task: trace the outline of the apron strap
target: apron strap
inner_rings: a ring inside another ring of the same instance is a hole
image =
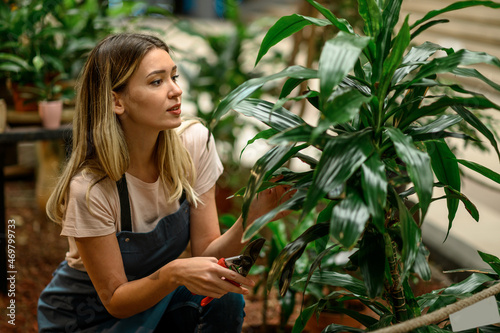
[[[131,218],[130,206],[128,189],[126,179],[124,174],[121,179],[116,182],[118,190],[120,203],[121,221],[121,231],[132,231]]]

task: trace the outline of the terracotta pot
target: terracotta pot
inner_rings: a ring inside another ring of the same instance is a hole
[[[61,99],[57,101],[40,101],[38,105],[38,109],[40,116],[42,120],[42,124],[44,128],[55,129],[59,127],[61,123],[62,112],[63,108],[63,103]]]
[[[37,111],[38,107],[37,103],[38,102],[34,101],[35,97],[32,93],[26,92],[22,90],[22,86],[16,83],[11,83],[11,93],[15,111]],[[28,87],[32,87],[35,85],[29,84],[24,85]]]

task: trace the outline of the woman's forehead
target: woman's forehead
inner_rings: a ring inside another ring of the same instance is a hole
[[[172,59],[169,54],[169,53],[162,49],[155,48],[148,52],[144,57],[139,65],[138,72],[142,72],[144,75],[148,75],[152,72],[158,71],[163,70],[161,71],[166,71],[169,73],[176,69],[177,67]]]

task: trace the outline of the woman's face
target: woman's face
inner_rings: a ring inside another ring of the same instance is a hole
[[[156,131],[178,127],[181,123],[181,97],[182,91],[176,82],[177,78],[177,67],[174,63],[169,54],[164,50],[155,48],[148,52],[143,59],[135,73],[131,77],[124,91],[120,93],[114,93],[115,99],[115,112],[119,115],[121,123],[125,130],[135,131],[141,131],[152,129]]]

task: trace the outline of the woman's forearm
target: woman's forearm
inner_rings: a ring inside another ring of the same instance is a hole
[[[243,233],[243,221],[241,215],[230,229],[223,234],[219,237],[212,241],[201,255],[202,256],[212,256],[217,258],[234,256],[239,254],[245,245],[242,241]]]
[[[175,260],[162,267],[150,275],[141,279],[127,282],[119,286],[110,296],[109,301],[105,304],[106,308],[111,315],[118,318],[126,318],[146,310],[155,305],[167,295],[175,290],[180,285],[175,273],[176,269],[177,261]],[[100,295],[104,296],[102,291],[98,291]]]

